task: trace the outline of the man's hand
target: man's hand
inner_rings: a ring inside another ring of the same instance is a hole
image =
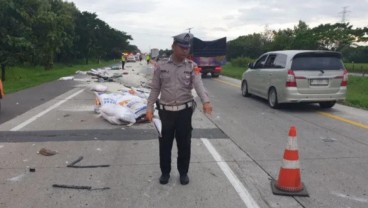
[[[212,106],[210,102],[207,102],[203,104],[203,109],[204,113],[211,115],[212,111]]]
[[[150,122],[152,121],[153,116],[153,112],[151,110],[147,110],[146,113],[146,117],[145,115],[146,119],[147,120]]]
[[[153,65],[154,69],[155,70],[159,68],[159,64],[154,60],[150,60],[150,63]]]

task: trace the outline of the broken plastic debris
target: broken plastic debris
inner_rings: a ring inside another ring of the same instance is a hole
[[[67,77],[62,77],[58,79],[60,80],[72,80],[75,78],[72,76],[65,76]]]
[[[56,152],[58,151],[51,150],[44,148],[43,148],[39,150],[38,154],[40,154],[46,156],[52,156],[58,153]]]

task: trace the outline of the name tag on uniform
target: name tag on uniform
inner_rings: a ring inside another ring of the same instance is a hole
[[[189,79],[191,76],[191,71],[184,71],[185,77],[187,79]],[[188,84],[187,82],[186,84]]]

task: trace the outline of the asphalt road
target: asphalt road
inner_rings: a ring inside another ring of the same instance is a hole
[[[368,156],[367,145],[368,113],[364,111],[338,105],[330,110],[321,111],[316,105],[288,105],[279,110],[270,109],[264,100],[252,97],[248,98],[241,97],[239,81],[221,77],[217,79],[205,78],[204,82],[214,107],[214,113],[207,117],[202,113],[199,105],[193,117],[193,125],[192,156],[189,176],[191,180],[189,185],[185,186],[180,185],[176,168],[176,149],[174,144],[172,159],[172,172],[169,184],[164,186],[158,183],[159,171],[157,137],[152,124],[136,124],[131,127],[112,125],[93,112],[95,96],[89,89],[93,82],[77,81],[57,81],[32,92],[33,105],[21,108],[0,125],[0,207],[164,207],[335,207],[368,207],[367,191],[368,181],[366,177]],[[272,195],[270,179],[277,179],[282,162],[283,155],[288,139],[289,126],[296,126],[302,178],[310,197],[295,197]],[[135,63],[127,63],[129,75],[153,72],[145,64]],[[110,165],[102,168],[71,168],[65,167],[81,156],[84,158],[77,165]],[[36,154],[42,147],[58,151],[56,155],[48,157]],[[52,184],[82,186],[90,186],[92,189],[79,189],[53,188]],[[126,76],[125,80],[129,85],[142,82],[137,78]],[[51,93],[47,98],[48,93],[38,93],[43,90]],[[30,172],[28,168],[35,168],[35,172]],[[52,88],[55,83],[60,87]],[[4,103],[3,111],[8,108]]]
[[[59,95],[64,93],[74,88],[76,82],[72,81],[53,81],[34,87],[13,93],[4,95],[6,96],[1,100],[2,110],[0,113],[0,124],[1,124],[38,106],[45,102],[54,98]]]

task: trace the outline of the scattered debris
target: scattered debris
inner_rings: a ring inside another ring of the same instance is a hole
[[[66,76],[68,77],[62,77],[58,79],[60,80],[73,80],[74,78],[74,76]]]
[[[16,182],[21,180],[25,175],[26,174],[22,174],[20,175],[7,179],[9,181]]]
[[[75,165],[83,159],[83,156],[80,156],[79,158],[68,165],[67,166],[67,167],[74,168],[95,168],[106,167],[110,167],[110,165],[93,165],[83,166]]]
[[[57,188],[61,188],[74,189],[78,189],[93,190],[106,190],[110,189],[109,187],[95,188],[90,187],[92,186],[83,186],[69,185],[57,184],[53,184],[52,187]]]
[[[74,161],[70,164],[66,166],[69,167],[73,166],[77,163],[81,161],[83,158],[81,155],[77,160]]]
[[[36,153],[46,156],[52,156],[58,153],[56,152],[58,151],[51,150],[44,148],[43,148],[39,150],[40,151]]]
[[[333,142],[337,140],[333,138],[330,138],[326,137],[328,138],[320,137],[323,142]]]

